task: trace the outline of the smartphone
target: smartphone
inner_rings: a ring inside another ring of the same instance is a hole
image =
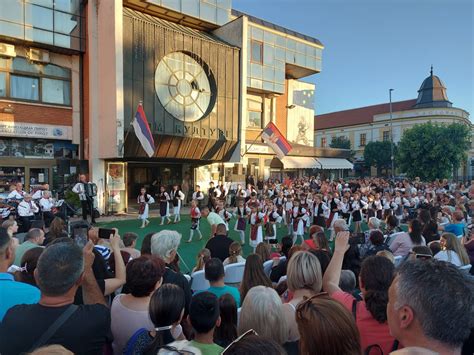
[[[273,238],[275,239],[268,239],[268,243],[270,244],[274,244],[272,245],[278,244],[278,242],[277,238]]]
[[[98,233],[99,238],[104,239],[110,239],[110,235],[115,235],[115,231],[114,229],[104,228],[99,228]]]
[[[74,228],[72,232],[72,237],[75,242],[78,246],[82,248],[86,245],[87,241],[87,236],[88,228],[86,227],[82,227],[78,228]]]

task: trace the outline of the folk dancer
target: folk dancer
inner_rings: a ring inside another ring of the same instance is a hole
[[[291,211],[291,222],[292,226],[293,244],[297,242],[299,235],[301,238],[303,244],[304,240],[304,228],[305,222],[304,217],[306,214],[306,209],[301,206],[299,200],[295,199],[293,203],[293,207]]]
[[[238,233],[240,237],[241,243],[243,246],[245,243],[245,234],[247,222],[248,217],[250,213],[250,208],[246,207],[244,204],[244,200],[240,199],[234,213],[237,217],[236,224],[235,222],[234,230]]]
[[[329,211],[329,207],[322,200],[322,196],[318,194],[314,196],[314,203],[313,220],[313,224],[319,226],[323,228],[326,228],[326,216]]]
[[[204,199],[204,195],[202,191],[200,190],[200,186],[198,185],[196,185],[196,189],[193,193],[192,198],[192,200],[196,200],[197,206],[199,208],[203,207],[202,206],[202,202]]]
[[[171,224],[171,220],[169,214],[169,205],[170,197],[168,193],[166,191],[164,186],[161,186],[160,189],[159,199],[160,203],[160,213],[161,221],[160,225],[164,225],[164,221],[166,217],[167,220],[167,224]]]
[[[191,221],[190,235],[188,240],[187,243],[191,242],[195,231],[196,232],[197,232],[199,236],[199,240],[202,240],[202,236],[199,226],[200,228],[200,222],[201,214],[200,210],[198,206],[198,201],[194,199],[191,202],[191,207],[190,211]]]
[[[171,201],[173,205],[174,223],[181,221],[180,214],[181,207],[185,197],[184,193],[181,190],[177,184],[175,184],[170,194]]]
[[[250,207],[251,212],[249,216],[250,232],[250,239],[249,243],[252,248],[254,253],[257,245],[263,241],[262,225],[265,215],[261,212],[258,211],[258,205],[252,204]]]
[[[148,220],[149,214],[149,204],[154,203],[155,201],[153,197],[151,195],[147,194],[146,190],[143,186],[140,190],[140,193],[138,197],[137,196],[137,201],[139,205],[139,216],[138,218],[142,220],[142,224],[140,228],[144,228],[151,222]]]
[[[277,231],[276,224],[280,222],[282,217],[278,214],[277,209],[274,205],[272,200],[271,202],[271,199],[268,203],[267,209],[265,215],[265,239],[266,241],[275,240],[277,237]]]

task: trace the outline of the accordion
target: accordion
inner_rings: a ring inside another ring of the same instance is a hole
[[[85,184],[84,185],[84,191],[86,196],[89,197],[93,197],[97,196],[97,185],[94,183],[87,183]]]

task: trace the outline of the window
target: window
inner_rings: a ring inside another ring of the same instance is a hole
[[[25,57],[17,57],[13,59],[3,60],[0,63],[0,97],[4,97],[30,101],[36,101],[53,104],[64,105],[71,105],[71,73],[70,69],[64,68],[51,64],[45,65],[28,61]]]
[[[360,136],[360,146],[362,146],[362,147],[366,145],[366,133],[361,133]]]
[[[251,61],[253,62],[262,64],[263,62],[263,43],[259,41],[252,40],[251,43]]]
[[[261,96],[248,94],[247,103],[247,107],[248,117],[247,122],[248,128],[252,128],[256,129],[263,128],[263,97]]]
[[[321,140],[321,146],[322,148],[326,147],[327,142],[326,137],[322,137]]]
[[[383,131],[383,141],[390,141],[390,131]]]

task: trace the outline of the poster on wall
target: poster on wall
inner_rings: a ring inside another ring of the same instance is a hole
[[[288,106],[295,106],[288,111],[287,138],[289,142],[309,146],[314,146],[314,101],[315,85],[295,80],[290,80],[289,85]]]
[[[124,163],[108,163],[107,181],[107,185],[109,190],[120,191],[125,190],[125,188]]]

